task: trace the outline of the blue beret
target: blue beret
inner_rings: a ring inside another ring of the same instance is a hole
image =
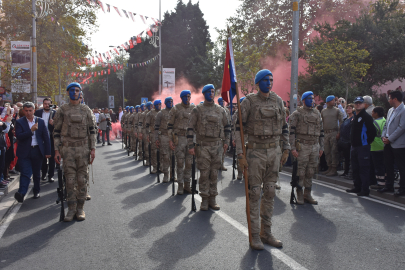
[[[131,109],[134,109],[134,106],[130,106]]]
[[[135,108],[140,108],[140,105],[136,105]]]
[[[166,97],[165,100],[165,104],[168,102],[173,100],[173,98],[169,96],[170,97]]]
[[[326,102],[329,102],[335,99],[335,96],[331,95],[326,98]]]
[[[69,91],[70,88],[75,87],[80,87],[78,88],[82,89],[80,84],[76,82],[72,82],[74,83],[71,83],[67,86],[66,91]]]
[[[267,69],[262,69],[264,70],[261,70],[256,74],[255,79],[255,84],[259,83],[264,77],[269,76],[267,75],[273,76],[272,72],[271,71]]]
[[[156,99],[153,103],[154,107],[155,106],[159,104],[161,104],[161,100],[159,98],[157,101]]]
[[[245,98],[247,97],[243,97],[241,98],[240,99],[240,104]]]
[[[152,102],[150,101],[149,100],[146,104],[146,106],[148,106],[152,105]]]
[[[145,103],[142,103],[140,106],[141,108],[145,106]]]
[[[204,102],[205,101],[201,101],[200,104],[203,104]]]
[[[301,98],[301,100],[303,100],[309,96],[314,95],[312,91],[306,91],[308,92],[304,92]]]
[[[221,96],[219,99],[218,97],[218,102],[222,102],[223,100],[223,98]]]
[[[180,97],[186,96],[186,95],[190,94],[191,96],[191,91],[189,90],[184,90],[180,93]]]
[[[208,84],[204,86],[202,90],[202,93],[206,93],[204,92],[208,91],[212,89],[215,89],[214,85],[212,84]]]
[[[129,106],[126,106],[125,109],[128,110],[129,108]]]

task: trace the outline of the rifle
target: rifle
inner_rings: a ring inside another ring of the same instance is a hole
[[[144,142],[142,138],[142,152],[143,166],[145,166],[145,155],[144,146]]]
[[[138,137],[136,138],[135,147],[135,160],[139,159],[138,158]]]
[[[127,153],[128,157],[130,153],[130,148],[131,150],[130,145],[131,138],[132,137],[128,136],[128,140]]]
[[[233,152],[233,162],[232,166],[233,170],[232,179],[235,179],[235,175],[236,163],[236,150],[234,147]]]
[[[149,169],[150,175],[152,173],[151,170],[152,165],[151,164],[151,144],[149,139],[149,146],[148,150],[149,156]]]
[[[191,205],[192,211],[196,212],[196,207],[194,195],[195,193],[198,194],[198,191],[196,191],[196,186],[197,182],[195,178],[196,168],[195,159],[195,155],[193,155],[192,172],[192,196]]]
[[[160,151],[158,147],[157,150],[157,183],[160,183]]]
[[[175,194],[175,186],[174,182],[176,181],[174,181],[175,175],[175,169],[174,171],[175,165],[175,158],[174,151],[172,151],[172,164],[171,168],[172,174],[172,196],[176,195]]]
[[[61,209],[59,222],[64,221],[65,216],[65,212],[64,210],[65,206],[64,205],[64,201],[66,201],[66,191],[65,180],[63,175],[63,171],[60,164],[57,164],[56,166],[58,174],[58,186],[57,191],[58,197],[56,201],[56,205],[57,204],[61,203]]]
[[[292,155],[293,161],[293,168],[291,181],[290,183],[292,188],[290,198],[290,204],[296,204],[297,202],[297,200],[294,192],[294,188],[301,188],[298,183],[299,183],[299,177],[297,174],[298,169],[298,165],[297,158],[294,158]]]

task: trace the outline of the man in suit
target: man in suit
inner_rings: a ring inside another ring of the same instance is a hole
[[[389,102],[392,107],[388,112],[387,119],[381,136],[384,144],[384,164],[386,169],[387,177],[385,187],[377,191],[382,192],[394,192],[394,162],[398,167],[400,175],[400,187],[398,191],[393,194],[396,196],[401,196],[405,195],[405,110],[403,102],[402,104],[403,97],[400,91],[395,90],[389,93]]]
[[[46,180],[46,175],[48,172],[48,182],[54,182],[54,173],[55,169],[54,150],[54,141],[52,136],[54,128],[53,123],[53,119],[57,110],[51,109],[52,104],[52,100],[49,98],[45,98],[43,101],[43,109],[36,110],[34,114],[35,116],[43,119],[46,127],[50,136],[51,150],[51,158],[44,158],[42,162],[42,166],[41,170],[42,174],[41,180]]]
[[[40,198],[40,173],[42,162],[44,157],[49,158],[51,157],[51,150],[49,134],[43,119],[34,116],[35,106],[32,102],[26,102],[23,106],[25,116],[16,121],[15,135],[18,141],[18,145],[16,154],[19,159],[18,161],[20,166],[21,175],[20,176],[20,186],[18,192],[15,193],[15,199],[19,202],[23,202],[25,196],[28,190],[31,176],[33,176],[34,186],[33,190],[35,199]]]

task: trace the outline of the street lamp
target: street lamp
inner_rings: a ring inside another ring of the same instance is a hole
[[[117,76],[121,81],[122,79],[123,85],[122,84],[123,89],[123,108],[125,108],[125,104],[124,91],[124,81],[125,69],[123,66],[123,68],[117,75]],[[118,50],[123,54],[121,54],[122,60],[122,65],[124,62],[124,49],[117,46],[121,49]]]

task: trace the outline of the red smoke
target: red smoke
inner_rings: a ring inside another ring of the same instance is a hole
[[[194,88],[188,81],[186,78],[182,77],[182,78],[177,79],[175,85],[175,93],[170,92],[168,88],[163,88],[161,96],[157,91],[152,97],[152,100],[160,99],[164,104],[164,98],[171,96],[173,99],[173,103],[174,105],[181,102],[180,93],[184,90],[190,90],[191,92],[191,103],[193,103],[197,105],[202,101],[204,101],[204,97],[202,93],[202,87],[198,89]],[[162,109],[164,106],[163,104]]]

